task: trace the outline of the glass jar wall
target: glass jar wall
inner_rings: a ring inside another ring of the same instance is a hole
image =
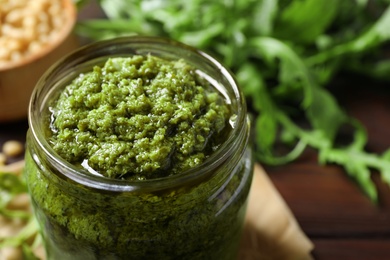
[[[93,44],[78,50],[61,60],[45,73],[36,87],[31,99],[29,114],[29,122],[30,128],[27,135],[27,145],[25,174],[35,213],[41,228],[48,259],[225,259],[236,259],[253,169],[252,155],[248,143],[250,127],[246,112],[245,101],[233,77],[221,64],[203,52],[174,41],[151,37],[126,37]],[[128,57],[134,55],[152,55],[171,60],[183,59],[192,66],[224,96],[232,111],[229,123],[232,129],[220,147],[200,165],[176,175],[155,179],[136,181],[113,179],[91,174],[83,169],[64,160],[55,152],[48,141],[50,120],[49,105],[72,79],[111,57]]]

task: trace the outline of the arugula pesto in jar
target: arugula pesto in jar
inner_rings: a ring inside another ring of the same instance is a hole
[[[58,100],[51,109],[53,121],[51,125],[53,136],[49,139],[55,151],[68,162],[80,164],[107,177],[139,180],[163,177],[179,173],[201,164],[221,143],[221,132],[229,131],[229,107],[221,94],[208,82],[197,74],[196,70],[181,60],[170,61],[149,55],[145,56],[137,55],[132,57],[108,59],[103,66],[94,66],[93,71],[81,74],[69,85],[65,87]]]
[[[35,213],[41,228],[48,259],[236,259],[245,213],[253,166],[251,151],[248,147],[249,126],[244,99],[232,76],[216,61],[204,53],[179,43],[152,37],[129,37],[95,43],[79,50],[57,63],[43,76],[32,96],[30,105],[25,174]]]

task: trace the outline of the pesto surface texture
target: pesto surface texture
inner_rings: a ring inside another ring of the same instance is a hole
[[[197,75],[196,70],[181,60],[171,61],[148,55],[144,56],[139,56],[110,58],[101,66],[95,66],[92,71],[80,75],[65,88],[51,109],[52,115],[51,129],[53,133],[49,141],[57,153],[66,160],[75,164],[80,164],[87,168],[107,177],[139,180],[157,178],[179,173],[202,163],[220,144],[221,135],[226,132],[228,119],[230,114],[229,107],[221,94],[213,88],[209,82]]]

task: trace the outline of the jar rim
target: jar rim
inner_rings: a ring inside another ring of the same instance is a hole
[[[217,60],[209,54],[180,42],[174,40],[161,37],[149,36],[126,36],[117,38],[100,41],[89,44],[70,53],[52,65],[42,76],[34,89],[30,100],[28,118],[30,133],[35,143],[45,156],[51,165],[60,170],[59,173],[68,178],[78,183],[88,187],[108,191],[127,192],[141,190],[158,190],[171,188],[184,183],[190,183],[196,180],[206,178],[213,174],[213,170],[219,167],[231,157],[233,153],[238,151],[240,146],[247,145],[249,133],[248,120],[246,113],[246,109],[245,100],[232,73]],[[126,180],[109,178],[90,174],[60,157],[54,150],[45,137],[40,122],[44,106],[42,103],[48,102],[48,97],[44,98],[43,102],[38,102],[39,98],[42,93],[42,89],[58,75],[72,68],[74,64],[89,60],[80,58],[90,53],[97,52],[103,49],[111,48],[113,54],[118,45],[127,45],[131,46],[133,44],[137,45],[144,44],[148,44],[151,46],[163,45],[168,46],[173,45],[185,53],[189,53],[198,57],[218,71],[224,79],[228,82],[234,93],[237,106],[235,123],[227,138],[216,151],[211,154],[203,163],[192,168],[177,174],[169,176],[138,181],[134,180]]]

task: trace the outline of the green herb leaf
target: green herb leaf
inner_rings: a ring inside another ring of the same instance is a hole
[[[320,130],[325,137],[332,142],[337,134],[339,129],[343,124],[347,123],[348,119],[347,115],[344,113],[335,100],[327,91],[321,88],[317,87],[311,91],[312,95],[312,102],[307,108],[306,113],[309,120],[314,129]]]
[[[280,62],[279,66],[280,68],[278,78],[282,87],[287,88],[291,86],[296,82],[299,82],[304,92],[302,105],[306,107],[311,104],[313,95],[311,93],[316,84],[312,76],[303,61],[292,48],[285,43],[277,39],[268,37],[258,37],[252,39],[249,44],[253,48],[253,52],[259,55],[259,58],[264,58],[270,63]]]
[[[16,175],[12,173],[4,173],[0,172],[0,213],[6,211],[6,207],[9,202],[17,195],[26,192],[27,190],[26,186],[24,182],[22,182],[21,178]]]
[[[373,24],[369,30],[363,32],[355,38],[351,40],[341,44],[334,46],[334,47],[309,57],[306,61],[310,66],[327,62],[332,59],[339,58],[353,54],[360,55],[365,52],[387,41],[390,39],[390,32],[389,28],[390,20],[390,5],[384,12],[380,18]]]
[[[275,28],[275,35],[277,38],[284,39],[288,41],[307,43],[311,43],[315,41],[317,37],[324,33],[336,16],[339,9],[340,0],[301,0],[299,1],[291,1],[291,3],[279,13]]]
[[[237,75],[238,82],[242,86],[255,120],[256,157],[263,163],[276,164],[286,163],[298,158],[307,146],[319,150],[319,163],[336,163],[342,166],[373,201],[377,200],[374,186],[369,178],[371,169],[380,171],[384,181],[388,182],[389,158],[365,152],[367,140],[365,129],[348,116],[332,95],[326,88],[328,83],[342,70],[354,71],[389,81],[390,69],[389,62],[380,55],[380,48],[390,41],[390,8],[388,0],[369,1],[365,0],[302,0],[298,1],[276,0],[253,0],[219,1],[193,0],[185,4],[178,0],[166,1],[156,0],[138,1],[114,0],[99,0],[100,4],[110,20],[106,22],[96,21],[87,21],[82,23],[79,32],[95,39],[133,34],[158,35],[172,38],[202,49],[216,56]],[[335,142],[340,129],[344,124],[351,124],[355,129],[355,138],[350,145],[339,144]],[[291,150],[285,154],[280,154],[275,148],[281,145]],[[304,123],[304,127],[294,120],[300,117]]]
[[[24,244],[29,239],[38,234],[38,224],[35,219],[32,216],[26,226],[16,235],[12,237],[6,238],[5,240],[1,241],[0,242],[0,248],[3,248],[9,246],[17,247]]]

